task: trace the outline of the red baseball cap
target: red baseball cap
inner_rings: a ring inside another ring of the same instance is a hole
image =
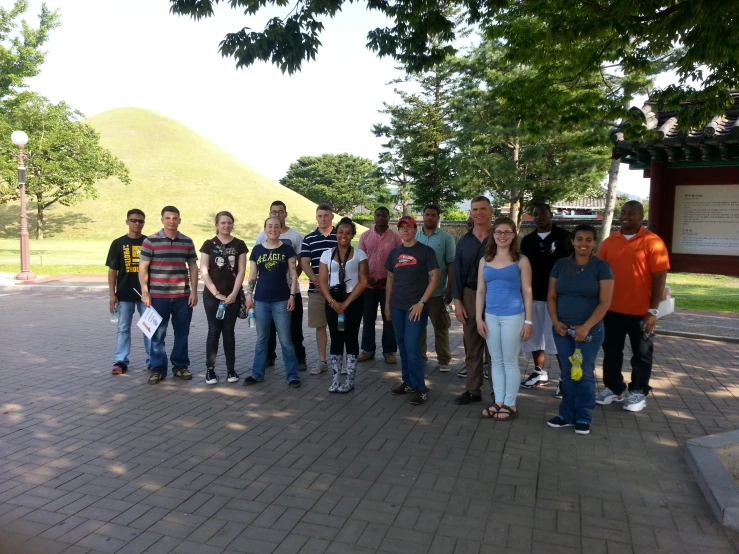
[[[397,223],[397,227],[399,228],[404,224],[409,225],[407,226],[417,227],[417,223],[416,223],[415,219],[410,216],[404,216],[399,219]]]

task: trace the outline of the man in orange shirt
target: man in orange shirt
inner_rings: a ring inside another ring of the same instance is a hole
[[[663,241],[655,234],[642,227],[644,212],[642,204],[636,201],[628,201],[622,208],[620,214],[620,231],[605,239],[599,249],[598,256],[610,264],[614,277],[614,291],[611,306],[604,319],[605,332],[604,343],[603,379],[605,387],[595,399],[598,404],[607,405],[613,402],[624,402],[623,409],[630,411],[641,411],[646,405],[646,397],[651,389],[649,382],[652,367],[653,347],[652,337],[665,284],[667,271],[670,267],[667,250]],[[633,354],[631,360],[632,372],[628,390],[622,376],[623,350],[627,334],[630,340]]]

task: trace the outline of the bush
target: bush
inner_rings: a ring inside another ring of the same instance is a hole
[[[453,210],[442,213],[442,215],[444,220],[449,221],[465,221],[470,217],[467,213],[457,210]]]

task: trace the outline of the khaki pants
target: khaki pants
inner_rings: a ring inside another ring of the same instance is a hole
[[[436,297],[431,297],[426,304],[429,310],[429,318],[434,328],[435,342],[435,349],[439,363],[448,363],[451,359],[451,354],[449,342],[449,330],[451,323],[451,319],[449,314],[446,309],[446,305],[440,295]],[[426,362],[427,356],[427,335],[425,327],[421,337],[421,349],[422,357]]]
[[[465,363],[467,371],[466,384],[466,390],[470,393],[477,396],[481,396],[482,392],[483,376],[483,358],[485,353],[486,341],[480,335],[477,330],[476,317],[476,291],[466,287],[463,291],[463,297],[462,302],[468,316],[466,324],[463,325],[463,334],[466,347],[466,354]]]

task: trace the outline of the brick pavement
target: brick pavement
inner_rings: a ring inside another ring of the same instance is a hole
[[[633,415],[617,406],[597,407],[592,435],[576,436],[569,430],[548,429],[544,422],[557,412],[551,388],[522,392],[519,402],[522,416],[509,423],[479,419],[480,405],[459,408],[452,403],[464,384],[453,374],[429,370],[430,402],[417,408],[388,393],[400,370],[378,361],[360,365],[356,392],[348,395],[327,394],[328,376],[305,377],[298,391],[285,387],[280,362],[264,383],[248,389],[240,385],[205,386],[203,379],[205,320],[201,306],[196,307],[191,342],[193,382],[167,380],[155,387],[146,385],[141,342],[135,339],[130,374],[116,378],[109,374],[115,332],[105,313],[106,299],[101,295],[12,294],[0,300],[0,554],[181,553],[476,553],[533,552],[638,553],[667,552],[708,554],[738,551],[739,536],[718,526],[683,460],[682,444],[689,438],[736,428],[739,421],[739,388],[735,376],[739,345],[658,336],[653,391],[647,410]],[[238,324],[238,370],[245,375],[253,354],[254,331]],[[456,322],[452,335],[455,357],[461,357],[461,334]],[[317,358],[311,332],[306,329],[309,361]]]

